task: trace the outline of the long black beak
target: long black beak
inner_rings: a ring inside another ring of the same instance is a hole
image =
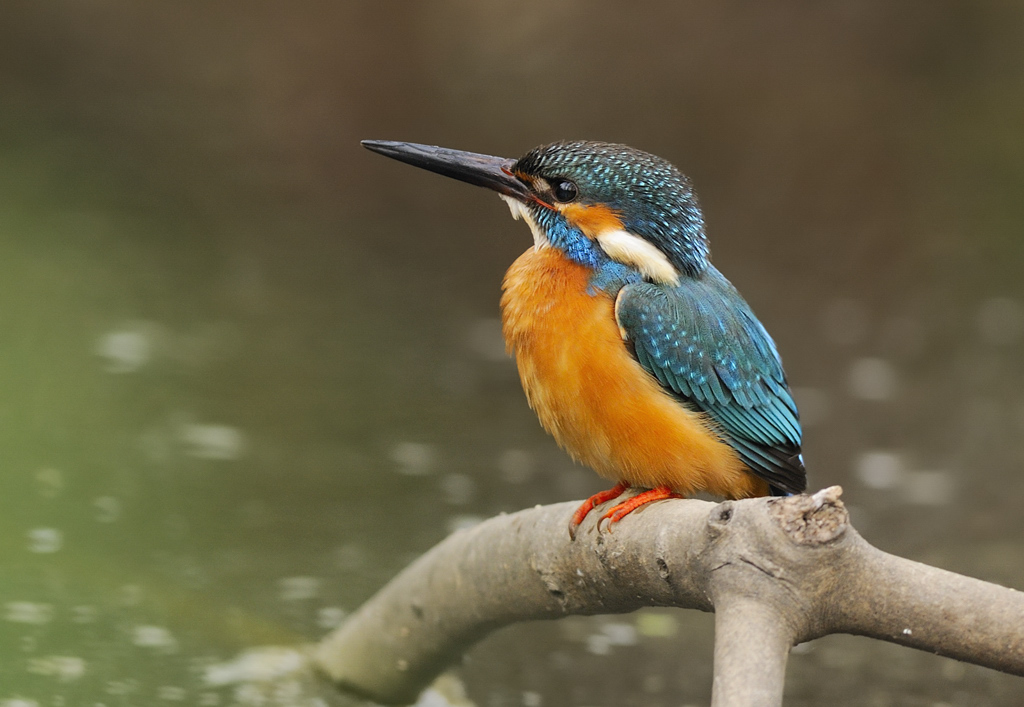
[[[516,160],[420,144],[392,141],[364,140],[361,144],[369,150],[397,160],[475,185],[485,187],[525,202],[537,200],[527,185],[510,171]]]

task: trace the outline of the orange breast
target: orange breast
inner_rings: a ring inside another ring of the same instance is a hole
[[[511,267],[505,277],[502,301],[503,329],[507,345],[515,357],[526,396],[544,427],[573,457],[609,479],[645,487],[668,486],[686,496],[702,489],[730,499],[767,494],[766,483],[749,473],[734,451],[710,429],[703,415],[688,409],[664,390],[635,360],[621,338],[614,316],[614,300],[605,293],[587,294],[590,270],[569,260],[555,248],[528,249]]]

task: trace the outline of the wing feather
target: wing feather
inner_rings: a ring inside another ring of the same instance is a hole
[[[616,312],[620,328],[632,345],[639,363],[683,403],[706,414],[718,425],[724,440],[732,446],[755,474],[769,482],[775,493],[797,493],[806,489],[806,475],[800,450],[802,434],[798,415],[774,342],[732,285],[712,267],[699,278],[684,278],[678,286],[642,283],[628,285],[619,292]]]

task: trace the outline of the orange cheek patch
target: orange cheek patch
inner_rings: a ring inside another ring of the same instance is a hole
[[[595,238],[604,231],[617,230],[624,228],[617,212],[606,205],[587,205],[576,203],[570,203],[557,207],[569,222],[577,227],[591,239]]]

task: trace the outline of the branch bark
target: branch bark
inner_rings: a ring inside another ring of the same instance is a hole
[[[647,606],[669,606],[717,612],[713,707],[781,705],[786,661],[791,645],[832,633],[852,633],[885,640],[1024,676],[1024,594],[887,554],[869,545],[851,526],[836,486],[809,496],[713,503],[678,499],[646,506],[609,531],[598,532],[593,512],[571,542],[565,529],[575,504],[565,503],[500,516],[449,537],[403,571],[312,650],[315,665],[341,688],[386,704],[410,703],[433,678],[486,633],[515,622],[583,614],[627,613]]]

